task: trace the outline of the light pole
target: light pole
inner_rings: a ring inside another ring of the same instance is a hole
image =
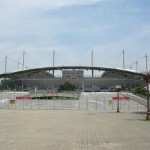
[[[119,104],[119,93],[121,90],[121,86],[120,85],[116,85],[115,90],[116,88],[117,96],[117,113],[121,112],[120,111]]]
[[[149,100],[149,86],[150,78],[150,74],[146,74],[145,76],[144,74],[144,80],[146,81],[147,91],[147,113],[146,120],[150,120],[150,108],[149,103],[150,105]]]

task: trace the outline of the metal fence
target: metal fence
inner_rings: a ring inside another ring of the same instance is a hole
[[[111,98],[106,96],[97,96],[93,97],[87,96],[81,96],[79,100],[71,99],[47,99],[39,99],[25,100],[16,100],[14,101],[6,99],[1,99],[0,102],[0,109],[24,109],[43,110],[84,110],[116,110],[117,104],[117,100],[111,100]],[[120,100],[120,110],[146,110],[146,107],[142,105],[134,100],[128,99],[130,100]]]

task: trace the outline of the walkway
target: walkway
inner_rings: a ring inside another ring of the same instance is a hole
[[[115,110],[79,110],[81,111],[75,110],[22,110],[4,109],[0,109],[0,149],[5,150],[142,150],[150,150],[150,122],[145,120],[146,114],[140,111],[136,112],[132,111],[123,111],[120,113],[116,113]]]

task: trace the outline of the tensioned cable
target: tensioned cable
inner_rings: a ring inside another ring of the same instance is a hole
[[[128,66],[129,66],[129,67],[137,62],[140,62],[138,61],[141,60],[146,56],[142,56],[144,57],[139,58],[134,61],[127,64],[125,65]],[[140,63],[138,63],[138,64],[139,64]]]
[[[25,54],[29,57],[25,58],[25,60],[30,59],[30,62],[32,62],[33,66],[33,68],[38,67],[42,66],[40,67],[45,67],[45,65],[41,63],[40,64],[39,66],[39,61],[40,62],[44,61],[43,60],[43,59],[38,60],[37,59],[38,63],[34,61],[33,60],[32,56],[30,55],[28,54],[30,53],[25,52]],[[36,56],[36,58],[37,58],[37,57]],[[38,56],[38,58],[39,58],[39,57]],[[30,63],[30,64],[31,64],[32,63]],[[38,64],[38,65],[37,66],[37,64]]]

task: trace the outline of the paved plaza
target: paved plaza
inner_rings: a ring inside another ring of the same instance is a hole
[[[150,150],[150,121],[145,120],[146,116],[145,111],[140,111],[122,110],[121,113],[118,113],[114,110],[54,110],[24,110],[4,109],[0,109],[0,150],[111,150]]]

